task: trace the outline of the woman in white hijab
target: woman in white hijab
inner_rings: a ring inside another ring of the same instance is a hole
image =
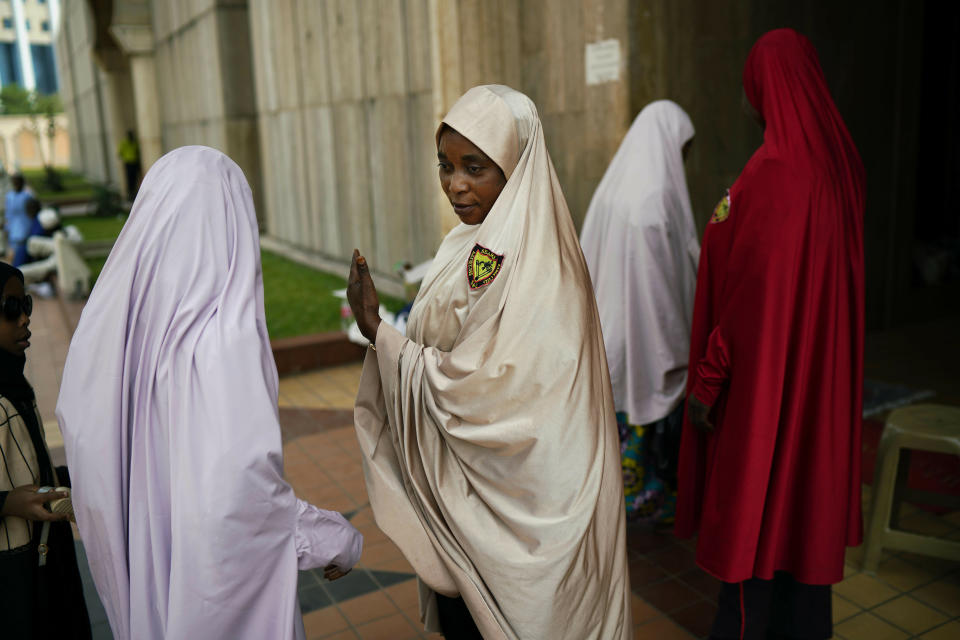
[[[437,131],[440,182],[461,222],[442,242],[410,313],[406,337],[379,319],[377,297],[365,260],[355,252],[348,293],[362,332],[375,343],[365,360],[355,414],[368,491],[377,522],[409,559],[421,581],[421,613],[428,630],[443,630],[447,638],[613,640],[632,637],[617,433],[599,323],[588,276],[572,222],[547,150],[536,108],[526,96],[502,85],[471,88],[452,108]]]
[[[116,639],[149,640],[165,638],[284,639],[305,637],[297,597],[297,570],[325,566],[329,579],[342,575],[358,561],[363,538],[339,513],[321,510],[296,498],[283,476],[281,441],[277,409],[278,379],[265,325],[258,228],[249,187],[240,168],[221,152],[193,145],[172,151],[156,162],[144,179],[132,211],[84,309],[67,357],[57,411],[72,475],[74,508],[95,583]]]
[[[695,133],[689,117],[676,103],[664,99],[647,105],[634,121],[595,192],[582,229],[581,242],[593,283],[602,326],[620,433],[627,518],[663,524],[672,522],[675,511],[676,470],[680,436],[699,245],[684,172],[684,158]]]

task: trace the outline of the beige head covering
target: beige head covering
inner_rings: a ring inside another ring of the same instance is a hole
[[[398,545],[429,589],[448,595],[462,595],[485,638],[615,639],[632,637],[618,441],[603,343],[587,270],[570,216],[547,151],[536,108],[526,96],[501,85],[471,88],[454,106],[443,121],[472,141],[502,168],[509,181],[482,225],[455,227],[443,242],[412,309],[405,338],[383,322],[377,336],[377,351],[367,353],[356,409],[356,427],[364,456],[367,486],[377,523]],[[468,283],[468,261],[478,246],[501,258],[496,276],[475,288]],[[420,603],[429,629],[435,619],[431,592]]]

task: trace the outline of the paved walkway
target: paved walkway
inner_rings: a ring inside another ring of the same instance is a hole
[[[352,408],[361,366],[351,365],[281,379],[280,408],[286,474],[299,496],[322,507],[344,512],[365,535],[365,548],[359,567],[344,579],[330,583],[314,572],[301,572],[299,594],[309,639],[395,640],[441,637],[423,632],[419,621],[415,577],[401,553],[374,524],[364,487],[359,450],[352,428]],[[861,549],[849,550],[846,579],[834,588],[835,637],[850,640],[896,640],[913,637],[934,640],[960,639],[960,564],[904,553],[886,553],[875,578],[858,571]],[[667,639],[707,637],[719,583],[695,567],[693,544],[640,526],[628,529],[633,614],[637,638]],[[27,374],[37,389],[40,409],[55,459],[63,454],[53,411],[69,337],[68,323],[56,301],[38,301],[32,322],[33,346],[29,351]],[[937,516],[907,505],[901,524],[908,529],[960,540],[960,512]],[[97,639],[110,638],[103,612],[88,582],[87,597]]]

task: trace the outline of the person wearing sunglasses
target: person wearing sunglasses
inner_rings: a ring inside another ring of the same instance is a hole
[[[8,264],[0,262],[0,595],[0,637],[29,640],[51,638],[90,639],[91,632],[76,561],[72,532],[65,514],[51,512],[47,504],[68,496],[65,492],[51,491],[50,487],[70,486],[65,466],[54,470],[46,443],[33,389],[24,377],[25,351],[30,345],[30,317],[33,306],[31,297],[25,294],[22,272]]]

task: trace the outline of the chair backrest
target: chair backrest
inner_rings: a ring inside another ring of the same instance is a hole
[[[86,263],[80,255],[75,244],[64,235],[58,233],[55,237],[55,253],[57,261],[57,274],[59,286],[64,293],[70,297],[76,299],[86,297],[90,292],[90,279],[91,273]]]

